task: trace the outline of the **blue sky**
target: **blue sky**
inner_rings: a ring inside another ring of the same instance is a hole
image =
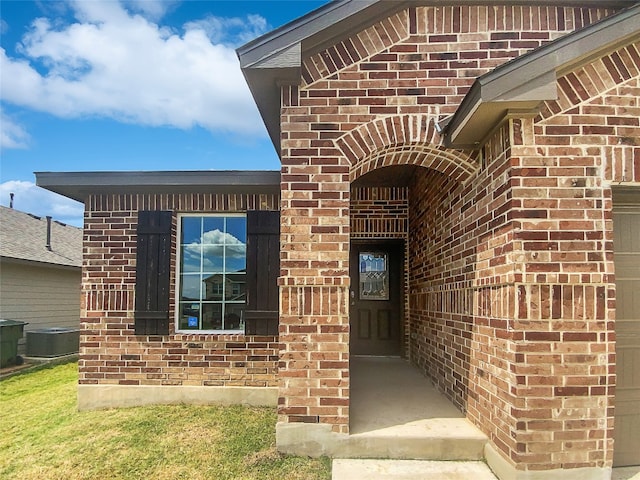
[[[10,1],[0,0],[0,149],[0,204],[8,206],[10,192],[15,193],[14,208],[38,215],[50,215],[60,221],[81,226],[82,205],[35,187],[34,171],[169,170],[279,169],[279,162],[239,69],[235,48],[256,37],[322,6],[330,0],[211,0],[144,0]]]

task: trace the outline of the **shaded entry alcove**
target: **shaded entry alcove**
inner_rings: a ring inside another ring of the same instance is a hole
[[[408,356],[407,262],[409,183],[417,167],[404,165],[380,168],[372,171],[352,182],[351,189],[350,225],[351,229],[350,274],[351,279],[350,302],[350,353],[358,355],[381,355]]]
[[[351,346],[352,362],[350,376],[352,384],[350,412],[351,420],[350,425],[357,433],[367,422],[361,423],[366,417],[383,415],[390,422],[402,422],[384,414],[374,415],[367,405],[367,400],[380,395],[381,404],[389,403],[406,412],[411,411],[409,399],[402,395],[388,402],[382,398],[389,389],[407,390],[404,385],[395,386],[393,372],[386,383],[371,383],[366,380],[370,372],[360,367],[363,363],[355,355],[394,355],[403,359],[396,365],[398,378],[408,371],[413,371],[412,382],[416,388],[426,388],[430,393],[423,392],[425,409],[412,410],[423,419],[439,417],[437,406],[431,412],[428,407],[438,404],[426,400],[433,394],[445,393],[442,399],[449,410],[454,410],[456,418],[464,418],[468,381],[469,351],[462,348],[471,333],[470,309],[466,308],[467,316],[460,312],[439,310],[449,306],[449,302],[437,301],[450,292],[442,282],[447,260],[442,253],[448,251],[455,239],[438,231],[437,219],[448,207],[449,198],[461,187],[455,179],[433,169],[414,165],[396,165],[373,170],[353,181],[351,189],[351,253],[350,257],[352,298],[350,304]],[[373,349],[368,351],[360,349],[359,337],[362,333],[362,317],[368,320],[378,312],[362,312],[358,304],[361,252],[382,251],[385,243],[401,246],[403,258],[400,279],[396,284],[400,298],[400,350],[396,353]]]

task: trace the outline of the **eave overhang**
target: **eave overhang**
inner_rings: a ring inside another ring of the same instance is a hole
[[[301,68],[303,55],[312,54],[333,43],[336,38],[341,38],[359,30],[377,19],[406,7],[412,1],[398,0],[391,1],[371,0],[334,0],[304,16],[258,38],[237,49],[237,53],[241,68],[276,151],[280,154],[280,108],[281,104],[280,91],[282,85],[299,85],[301,80]]]
[[[185,193],[256,194],[260,193],[271,194],[280,194],[280,171],[118,171],[116,172],[36,172],[36,185],[80,202],[85,202],[90,195],[111,194],[176,194]]]
[[[535,115],[541,102],[557,100],[557,78],[578,66],[640,39],[640,3],[636,5],[581,30],[574,32],[511,61],[478,78],[474,83],[454,114],[437,125],[444,137],[444,142],[447,147],[466,149],[476,149],[500,123],[511,116]]]
[[[280,154],[280,109],[281,105],[280,92],[281,85],[300,85],[302,59],[334,44],[342,39],[367,27],[378,20],[410,6],[449,5],[475,5],[479,4],[498,5],[502,4],[519,5],[557,5],[586,7],[604,7],[621,8],[634,4],[635,0],[462,0],[453,2],[449,0],[333,0],[325,5],[238,48],[237,52],[241,68],[276,151]]]
[[[82,267],[80,264],[78,265],[63,264],[59,263],[47,262],[35,260],[5,256],[0,256],[0,263],[12,264],[21,265],[26,265],[44,268],[50,268],[59,270],[80,271]]]

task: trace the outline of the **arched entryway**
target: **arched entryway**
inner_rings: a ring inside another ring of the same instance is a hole
[[[425,376],[442,367],[427,365],[429,353],[422,348],[428,343],[417,336],[428,334],[412,325],[412,319],[420,319],[419,310],[427,307],[416,303],[417,296],[412,293],[413,269],[421,269],[416,253],[425,242],[435,243],[422,228],[416,237],[411,230],[412,210],[419,213],[441,201],[441,197],[432,195],[447,190],[452,194],[460,191],[477,170],[477,161],[462,152],[447,150],[433,142],[439,140],[430,119],[425,116],[408,116],[376,121],[363,126],[336,141],[351,162],[350,223],[351,240],[350,271],[351,282],[350,299],[351,406],[350,411],[352,433],[361,432],[366,415],[374,416],[373,410],[363,414],[362,409],[369,410],[373,402],[361,402],[359,387],[370,389],[363,395],[380,405],[398,403],[392,411],[402,412],[394,421],[389,415],[367,424],[387,428],[393,422],[402,423],[443,418],[464,418],[459,401],[433,401],[439,397],[432,384],[438,385],[439,390],[450,392],[437,381],[430,382]],[[389,391],[405,391],[404,398],[395,401]],[[394,385],[403,378],[409,379],[406,386]],[[371,391],[372,385],[380,385],[380,392]],[[424,408],[428,403],[433,407],[431,411]],[[422,402],[412,402],[417,398],[424,398]],[[371,382],[372,370],[377,377]],[[465,393],[458,393],[458,398],[464,397]],[[454,341],[450,348],[457,348]]]
[[[419,214],[432,191],[442,188],[460,189],[459,184],[442,173],[418,165],[400,164],[373,169],[351,183],[351,242],[350,265],[351,275],[350,306],[350,432],[357,437],[362,436],[372,443],[390,434],[405,448],[420,448],[423,454],[435,458],[449,458],[431,450],[434,436],[444,438],[456,444],[458,440],[472,438],[470,450],[460,449],[465,459],[480,455],[486,438],[466,420],[464,411],[442,392],[446,390],[427,376],[441,367],[428,364],[429,352],[424,348],[429,343],[434,350],[439,349],[438,340],[429,337],[438,336],[419,324],[427,314],[427,306],[416,304],[412,284],[421,269],[416,252],[426,240],[411,235],[412,206]],[[450,352],[453,357],[464,353],[460,351]],[[449,348],[457,348],[453,342]]]

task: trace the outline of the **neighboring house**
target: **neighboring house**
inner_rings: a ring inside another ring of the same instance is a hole
[[[0,318],[27,322],[24,331],[55,327],[78,328],[80,319],[80,294],[82,255],[82,229],[60,223],[48,217],[43,218],[0,205]],[[24,340],[19,343],[19,351],[24,354]]]
[[[349,438],[351,355],[401,355],[420,368],[488,438],[486,460],[501,478],[608,479],[612,465],[640,464],[640,382],[638,372],[640,323],[640,217],[640,6],[628,1],[482,1],[472,2],[337,0],[238,49],[240,63],[282,163],[282,172],[39,173],[38,185],[86,203],[86,218],[79,398],[81,408],[177,401],[222,401],[278,405],[277,444],[285,452],[336,454]],[[242,271],[246,276],[246,303],[226,291],[238,283]],[[228,312],[245,318],[245,331],[225,323]]]

